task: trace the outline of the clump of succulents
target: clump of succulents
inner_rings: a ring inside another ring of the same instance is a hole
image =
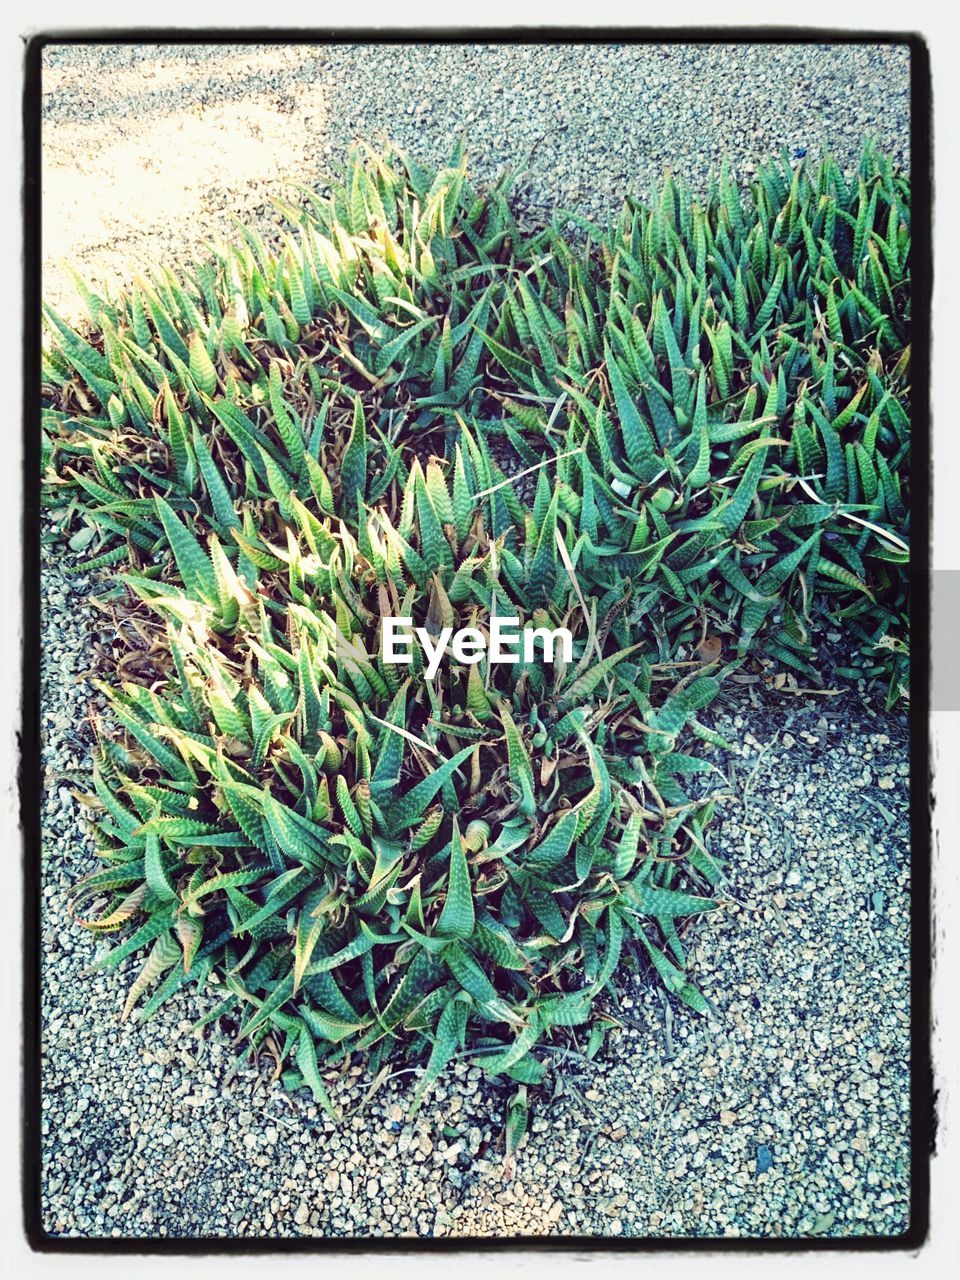
[[[714,905],[720,874],[704,835],[713,805],[697,743],[718,739],[697,717],[731,663],[821,677],[820,635],[841,627],[854,657],[830,673],[885,677],[890,705],[905,691],[909,481],[909,183],[869,147],[852,181],[827,159],[814,175],[785,161],[762,169],[747,201],[723,171],[700,204],[672,177],[648,206],[631,199],[611,227],[524,229],[510,212],[508,179],[481,193],[470,184],[462,151],[434,175],[398,152],[355,151],[328,199],[308,193],[276,246],[252,233],[181,275],[162,270],[111,300],[86,292],[91,321],[83,336],[47,309],[51,342],[43,357],[45,500],[141,643],[133,684],[104,672],[112,713],[99,729],[94,794],[102,867],[78,885],[76,909],[90,928],[122,936],[100,965],[144,956],[124,1011],[145,1019],[188,982],[220,994],[207,1017],[234,1016],[242,1039],[272,1047],[327,1108],[330,1072],[351,1055],[425,1062],[414,1104],[455,1054],[526,1086],[540,1082],[552,1045],[572,1035],[593,1055],[617,1017],[612,978],[625,955],[643,958],[676,996],[697,1011],[708,1007],[686,970],[682,923]],[[384,660],[383,619],[404,616],[433,638],[466,628],[482,641],[496,616],[571,637],[568,655],[443,663],[429,674],[416,644],[406,666]],[[507,1130],[514,1144],[522,1127],[522,1092]],[[687,661],[709,632],[712,661]]]

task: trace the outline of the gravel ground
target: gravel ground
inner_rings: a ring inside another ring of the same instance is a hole
[[[523,169],[522,198],[530,209],[570,208],[586,216],[606,215],[629,188],[646,194],[668,165],[700,185],[726,155],[746,179],[760,160],[785,145],[793,155],[831,150],[845,168],[855,163],[863,137],[872,136],[902,162],[908,163],[909,51],[906,46],[704,45],[590,46],[52,46],[45,51],[43,76],[45,297],[60,309],[76,310],[76,292],[62,260],[99,283],[116,283],[128,275],[130,261],[168,260],[212,237],[231,234],[231,214],[270,222],[273,197],[296,199],[298,184],[318,184],[355,138],[376,142],[389,136],[424,162],[442,164],[465,129],[469,135],[471,172],[490,179],[507,167]]]
[[[83,975],[96,944],[66,916],[67,890],[95,859],[74,793],[88,787],[91,642],[111,643],[85,599],[94,583],[65,576],[63,550],[45,548],[43,573],[44,907],[43,1223],[49,1234],[100,1237],[435,1235],[760,1236],[898,1234],[908,1227],[909,863],[906,726],[851,699],[760,698],[753,687],[729,685],[717,721],[735,747],[714,757],[732,792],[713,831],[713,851],[729,862],[728,906],[701,921],[689,940],[698,983],[718,1009],[716,1022],[673,1007],[643,978],[624,979],[624,1028],[599,1063],[559,1058],[509,1180],[498,1150],[504,1099],[463,1064],[446,1074],[412,1126],[403,1119],[412,1077],[389,1079],[370,1100],[361,1072],[332,1086],[348,1120],[337,1130],[303,1093],[289,1097],[270,1081],[272,1063],[238,1063],[226,1028],[187,1034],[205,1001],[173,1001],[145,1028],[117,1022],[127,978]],[[315,179],[353,136],[387,132],[425,159],[440,159],[464,123],[477,133],[473,166],[481,176],[528,152],[551,126],[570,126],[535,147],[527,191],[532,206],[559,202],[600,213],[631,179],[642,190],[668,161],[697,178],[722,151],[754,161],[781,142],[815,151],[825,142],[848,164],[866,131],[906,159],[907,53],[899,49],[738,48],[636,48],[158,49],[89,47],[46,51],[46,252],[67,257],[94,279],[118,278],[130,257],[185,251],[236,212],[264,220],[266,196]],[[44,291],[67,310],[73,306],[66,278],[51,266]],[[81,202],[67,192],[78,172],[94,175]]]
[[[668,1006],[658,990],[639,978],[625,979],[623,1013],[629,1023],[598,1064],[570,1058],[559,1061],[509,1181],[498,1148],[504,1098],[463,1065],[448,1072],[412,1126],[403,1119],[413,1086],[409,1075],[389,1081],[364,1105],[368,1081],[360,1072],[333,1085],[333,1098],[350,1117],[339,1130],[302,1093],[290,1098],[269,1082],[271,1062],[234,1068],[235,1051],[225,1030],[189,1035],[189,1024],[210,1006],[197,998],[172,1002],[145,1028],[117,1022],[133,963],[119,977],[83,976],[96,944],[66,916],[67,890],[93,863],[93,844],[79,829],[80,809],[72,792],[87,789],[90,634],[100,623],[83,601],[88,584],[63,574],[63,555],[47,552],[44,570],[43,726],[45,742],[44,983],[44,1222],[49,1233],[86,1236],[513,1235],[761,1236],[895,1234],[906,1229],[908,1208],[909,840],[905,728],[900,720],[810,699],[752,706],[749,687],[729,687],[717,723],[735,747],[714,757],[736,799],[723,804],[712,847],[729,865],[728,905],[696,926],[690,952],[698,983],[720,1012],[716,1023]]]

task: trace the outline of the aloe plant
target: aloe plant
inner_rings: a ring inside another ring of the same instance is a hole
[[[716,681],[703,675],[665,693],[635,645],[617,649],[612,627],[603,639],[576,599],[573,578],[555,570],[533,621],[571,621],[575,660],[547,676],[543,665],[450,665],[431,683],[418,663],[404,677],[368,648],[372,622],[385,596],[429,624],[483,623],[493,605],[523,618],[539,567],[534,553],[528,567],[486,531],[480,502],[463,515],[464,537],[435,533],[455,502],[450,486],[417,470],[409,487],[424,499],[371,517],[369,560],[343,525],[296,505],[286,547],[249,546],[257,559],[276,561],[250,586],[216,562],[222,551],[213,533],[208,556],[185,528],[171,538],[185,576],[205,585],[206,597],[129,574],[122,579],[165,624],[171,671],[164,691],[104,685],[120,735],[103,733],[95,780],[104,867],[79,884],[77,902],[113,895],[90,927],[111,932],[142,916],[144,922],[99,963],[108,968],[151,944],[124,1011],[161,980],[139,1011],[144,1019],[181,985],[223,974],[227,995],[217,1011],[237,1007],[244,1036],[277,1034],[321,1102],[329,1105],[316,1065],[365,1049],[373,1065],[399,1049],[430,1057],[417,1097],[456,1051],[467,1047],[489,1072],[536,1084],[544,1068],[534,1049],[555,1028],[590,1023],[594,1050],[614,1018],[593,1009],[619,963],[625,937],[637,940],[673,991],[696,1010],[707,1006],[685,973],[676,922],[714,906],[708,893],[719,873],[702,842],[712,803],[687,797],[679,780],[702,763],[676,749],[679,736],[716,691]],[[681,880],[704,885],[707,896],[678,887]]]
[[[353,1054],[426,1062],[413,1106],[455,1054],[519,1082],[513,1127],[555,1041],[582,1033],[592,1055],[617,1017],[613,977],[626,954],[642,960],[692,1010],[708,1007],[686,969],[682,922],[715,905],[720,876],[704,833],[714,807],[697,741],[717,739],[697,718],[731,664],[770,662],[818,678],[817,638],[827,623],[851,636],[860,674],[886,675],[892,704],[905,688],[909,483],[909,183],[869,147],[851,183],[829,159],[812,175],[783,161],[762,170],[746,201],[724,170],[699,205],[673,177],[649,206],[631,200],[608,229],[584,224],[576,244],[556,224],[531,232],[511,215],[508,178],[485,193],[470,185],[462,149],[435,175],[399,153],[357,150],[326,200],[307,192],[278,248],[251,232],[178,277],[164,269],[110,300],[86,291],[91,323],[82,335],[49,310],[44,370],[45,501],[65,531],[91,547],[82,568],[104,571],[103,597],[151,638],[144,684],[103,683],[113,715],[100,727],[94,794],[103,866],[78,885],[76,908],[91,929],[123,935],[101,965],[144,955],[125,1010],[145,1020],[184,984],[220,980],[210,1018],[230,1013],[253,1044],[271,1036],[290,1074],[331,1108],[322,1072]],[[464,628],[484,636],[496,615],[572,636],[570,660],[451,663],[428,675],[415,647],[409,668],[383,661],[381,620],[402,615],[431,635]],[[689,657],[709,628],[721,654],[702,671]]]

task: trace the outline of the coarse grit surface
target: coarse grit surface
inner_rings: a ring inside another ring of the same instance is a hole
[[[413,1076],[392,1077],[371,1097],[362,1071],[332,1085],[347,1120],[337,1129],[302,1092],[290,1097],[271,1081],[271,1062],[239,1064],[226,1030],[188,1031],[207,1006],[194,998],[170,1003],[146,1028],[118,1022],[128,975],[85,974],[96,943],[67,916],[68,889],[95,861],[76,795],[89,787],[92,645],[114,642],[86,600],[96,583],[66,573],[67,559],[56,542],[45,548],[42,583],[43,881],[43,1225],[48,1234],[92,1237],[295,1236],[691,1236],[898,1235],[909,1225],[909,844],[906,724],[855,698],[771,697],[743,684],[726,690],[714,721],[734,747],[713,753],[729,796],[712,831],[712,848],[729,866],[726,906],[698,924],[688,939],[697,982],[717,1007],[716,1021],[673,1008],[645,978],[625,976],[621,992],[625,1025],[597,1062],[558,1056],[509,1181],[502,1174],[503,1098],[463,1062],[447,1072],[412,1125],[404,1120]],[[466,129],[472,171],[480,180],[519,165],[521,205],[534,213],[560,206],[599,218],[616,206],[626,188],[645,193],[667,165],[700,183],[725,154],[744,179],[766,154],[831,151],[850,167],[867,135],[908,164],[909,54],[898,46],[96,46],[50,47],[44,51],[44,295],[69,316],[80,310],[66,260],[95,283],[115,286],[151,261],[175,263],[213,237],[231,235],[231,214],[269,230],[276,222],[270,198],[295,198],[298,184],[318,186],[354,137],[397,140],[423,161],[441,163]]]

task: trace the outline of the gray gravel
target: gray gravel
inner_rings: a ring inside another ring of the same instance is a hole
[[[271,222],[273,197],[296,199],[298,184],[317,185],[357,137],[375,143],[389,136],[424,162],[443,163],[463,131],[468,132],[471,173],[485,180],[512,166],[526,172],[520,191],[529,209],[569,208],[589,217],[607,215],[629,189],[646,194],[668,165],[700,186],[725,155],[745,180],[759,161],[783,147],[815,157],[829,148],[846,169],[855,164],[863,138],[870,135],[905,165],[909,162],[909,49],[905,46],[730,45],[424,46],[55,46],[45,50],[43,76],[45,296],[65,311],[76,308],[74,285],[60,263],[65,258],[100,284],[125,279],[131,258],[142,264],[195,249],[204,238],[231,234],[231,214]]]
[[[89,1236],[503,1235],[530,1234],[712,1236],[897,1234],[908,1226],[909,830],[904,725],[848,703],[834,711],[823,698],[752,707],[749,686],[727,689],[718,722],[735,749],[714,755],[732,794],[711,837],[714,853],[728,861],[727,907],[700,922],[691,937],[691,960],[699,985],[719,1009],[716,1022],[671,1007],[643,977],[624,979],[624,1027],[599,1063],[559,1059],[510,1181],[504,1179],[499,1145],[504,1097],[463,1064],[448,1072],[412,1126],[403,1118],[413,1087],[410,1074],[389,1081],[364,1105],[369,1080],[360,1072],[332,1085],[334,1099],[350,1116],[339,1130],[301,1093],[291,1098],[270,1082],[271,1062],[239,1065],[226,1030],[188,1031],[215,996],[173,1001],[146,1028],[117,1022],[132,964],[119,977],[83,976],[96,945],[66,914],[67,890],[93,863],[93,843],[82,834],[75,790],[86,790],[89,637],[98,620],[83,604],[85,583],[64,577],[61,554],[47,555],[44,570],[44,1049],[44,1223],[50,1233]]]
[[[729,863],[728,906],[698,923],[688,940],[698,983],[717,1007],[717,1021],[673,1009],[644,977],[623,980],[624,1028],[599,1063],[559,1058],[508,1181],[498,1148],[505,1099],[463,1063],[446,1074],[412,1126],[403,1117],[413,1078],[391,1078],[365,1103],[370,1081],[360,1072],[330,1085],[348,1120],[336,1129],[303,1093],[288,1097],[271,1080],[272,1062],[238,1063],[227,1028],[188,1033],[209,997],[173,1001],[145,1028],[117,1022],[129,976],[84,975],[96,943],[66,915],[68,889],[95,861],[75,795],[88,787],[91,644],[115,641],[83,599],[95,584],[66,576],[61,546],[43,552],[44,907],[43,1223],[50,1234],[95,1237],[462,1235],[726,1236],[896,1234],[906,1229],[908,1208],[909,842],[905,725],[851,699],[760,698],[754,686],[728,686],[718,717],[735,750],[714,755],[731,793],[712,832],[712,850]],[[673,48],[222,49],[70,48],[46,51],[47,163],[58,242],[89,274],[121,279],[131,253],[184,252],[234,210],[263,219],[266,194],[314,177],[354,134],[374,138],[381,127],[425,159],[439,159],[472,112],[474,170],[483,175],[529,150],[553,123],[570,125],[534,149],[528,197],[599,212],[619,197],[628,176],[642,188],[668,160],[699,179],[709,159],[723,151],[754,161],[781,141],[814,150],[825,141],[849,164],[865,130],[906,158],[907,52],[887,49]],[[130,178],[159,132],[182,142],[155,171],[168,195],[161,207]],[[258,148],[234,167],[229,132],[258,124],[275,167]],[[70,170],[91,178],[68,218],[56,183]],[[52,268],[44,288],[70,309],[66,279]]]

